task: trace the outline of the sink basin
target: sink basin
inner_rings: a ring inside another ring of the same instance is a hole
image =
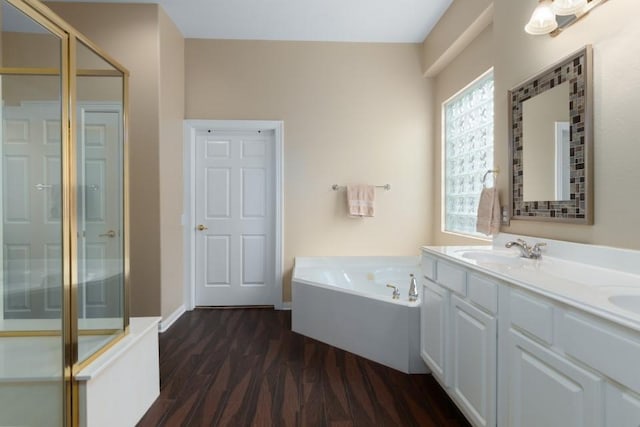
[[[609,301],[613,304],[617,306],[622,309],[633,312],[640,315],[640,294],[632,294],[630,295],[616,295],[609,297]]]
[[[488,264],[503,264],[512,265],[520,262],[520,258],[518,254],[504,251],[505,252],[500,252],[493,250],[463,250],[459,252],[461,257],[473,260],[479,263]]]

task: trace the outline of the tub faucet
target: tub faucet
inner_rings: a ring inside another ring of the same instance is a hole
[[[537,243],[533,246],[529,246],[523,239],[518,239],[515,241],[506,242],[505,247],[510,248],[515,246],[519,248],[521,253],[522,257],[530,259],[540,259],[542,255],[541,248],[547,245],[545,243]]]
[[[387,284],[386,287],[394,289],[393,290],[393,296],[392,294],[393,299],[399,299],[400,295],[400,290],[395,286],[391,284]]]
[[[410,278],[409,297],[409,301],[416,301],[418,298],[417,282],[413,274],[410,274]]]

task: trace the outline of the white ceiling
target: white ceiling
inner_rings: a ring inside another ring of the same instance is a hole
[[[382,42],[422,42],[449,6],[453,0],[57,0],[62,1],[106,2],[111,3],[159,3],[173,20],[186,38],[319,41]]]

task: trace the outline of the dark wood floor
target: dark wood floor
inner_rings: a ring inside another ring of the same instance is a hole
[[[265,309],[235,309],[231,310],[197,310],[184,314],[160,339],[160,364],[161,394],[138,426],[248,426],[469,426],[461,414],[430,375],[407,375],[314,340],[292,332],[290,312]]]

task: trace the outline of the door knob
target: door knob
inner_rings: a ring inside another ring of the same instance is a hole
[[[198,225],[197,229],[200,231],[208,230],[208,227],[204,226],[206,225],[201,224],[199,225]]]
[[[116,237],[116,231],[112,230],[110,230],[103,234],[100,234],[99,237],[107,237],[112,238]]]

